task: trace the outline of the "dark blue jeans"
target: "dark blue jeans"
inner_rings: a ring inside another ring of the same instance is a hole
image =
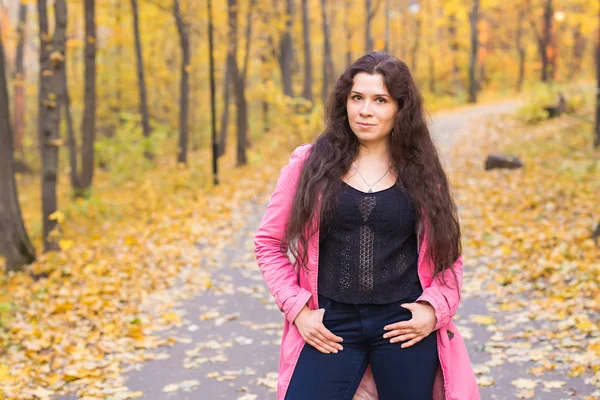
[[[400,348],[401,344],[408,341],[389,343],[390,338],[383,338],[385,326],[392,323],[412,319],[412,313],[399,305],[416,301],[417,295],[403,302],[380,305],[375,304],[361,305],[344,304],[319,295],[319,307],[325,309],[323,324],[334,334],[343,338],[343,350],[328,354],[322,353],[309,344],[305,343],[292,377],[285,400],[352,400],[369,362],[371,367],[378,393],[379,400],[431,400],[438,359],[436,332],[431,332],[426,338],[407,348]]]

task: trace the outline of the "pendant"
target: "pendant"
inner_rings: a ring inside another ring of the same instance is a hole
[[[368,191],[368,193],[372,193],[372,189],[370,188]]]

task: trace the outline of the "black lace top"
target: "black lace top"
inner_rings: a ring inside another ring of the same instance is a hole
[[[327,232],[320,232],[318,292],[322,295],[342,303],[353,304],[384,304],[403,301],[408,298],[422,293],[422,288],[418,278],[417,269],[418,256],[415,229],[415,212],[409,196],[403,189],[396,186],[372,193],[365,193],[343,182],[343,189],[339,194],[338,203],[331,218]]]

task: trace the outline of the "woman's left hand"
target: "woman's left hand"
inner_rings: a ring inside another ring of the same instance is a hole
[[[409,303],[401,304],[401,306],[411,311],[412,315],[412,319],[405,321],[401,321],[385,326],[384,330],[389,331],[382,336],[385,338],[393,338],[389,341],[392,343],[409,340],[401,345],[402,348],[410,347],[426,337],[433,331],[437,323],[437,318],[433,306],[426,302],[416,303]]]

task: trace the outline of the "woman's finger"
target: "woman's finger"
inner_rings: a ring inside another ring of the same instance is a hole
[[[315,345],[313,347],[317,348],[320,351],[327,354],[332,353],[337,353],[337,350],[318,339],[319,338],[312,337],[311,340]]]
[[[319,336],[318,336],[322,341],[339,350],[341,350],[344,348],[337,342],[341,342],[343,339],[335,335],[325,327],[323,325],[319,330]]]
[[[314,336],[315,339],[320,341],[321,344],[322,342],[322,346],[327,346],[327,347],[332,349],[333,352],[334,348],[336,351],[334,352],[336,352],[342,349],[342,346],[337,343],[327,339],[321,332],[322,331],[317,331],[315,335]]]
[[[318,344],[312,340],[309,339],[306,343],[307,343],[319,351],[326,354],[329,354],[330,352],[323,348]]]
[[[419,342],[424,337],[420,336],[418,336],[408,342],[402,344],[401,346],[402,348],[406,348],[411,346]]]
[[[405,334],[394,337],[390,340],[390,343],[394,343],[404,341],[411,339],[412,339],[418,336],[418,335],[413,333],[411,334]]]
[[[343,341],[343,338],[340,337],[334,334],[328,329],[323,325],[319,328],[319,331],[325,338],[326,339],[332,342],[338,342],[338,343]]]
[[[415,331],[411,330],[403,329],[405,330],[396,330],[390,331],[384,334],[383,337],[384,338],[389,338],[404,334],[416,333]]]

